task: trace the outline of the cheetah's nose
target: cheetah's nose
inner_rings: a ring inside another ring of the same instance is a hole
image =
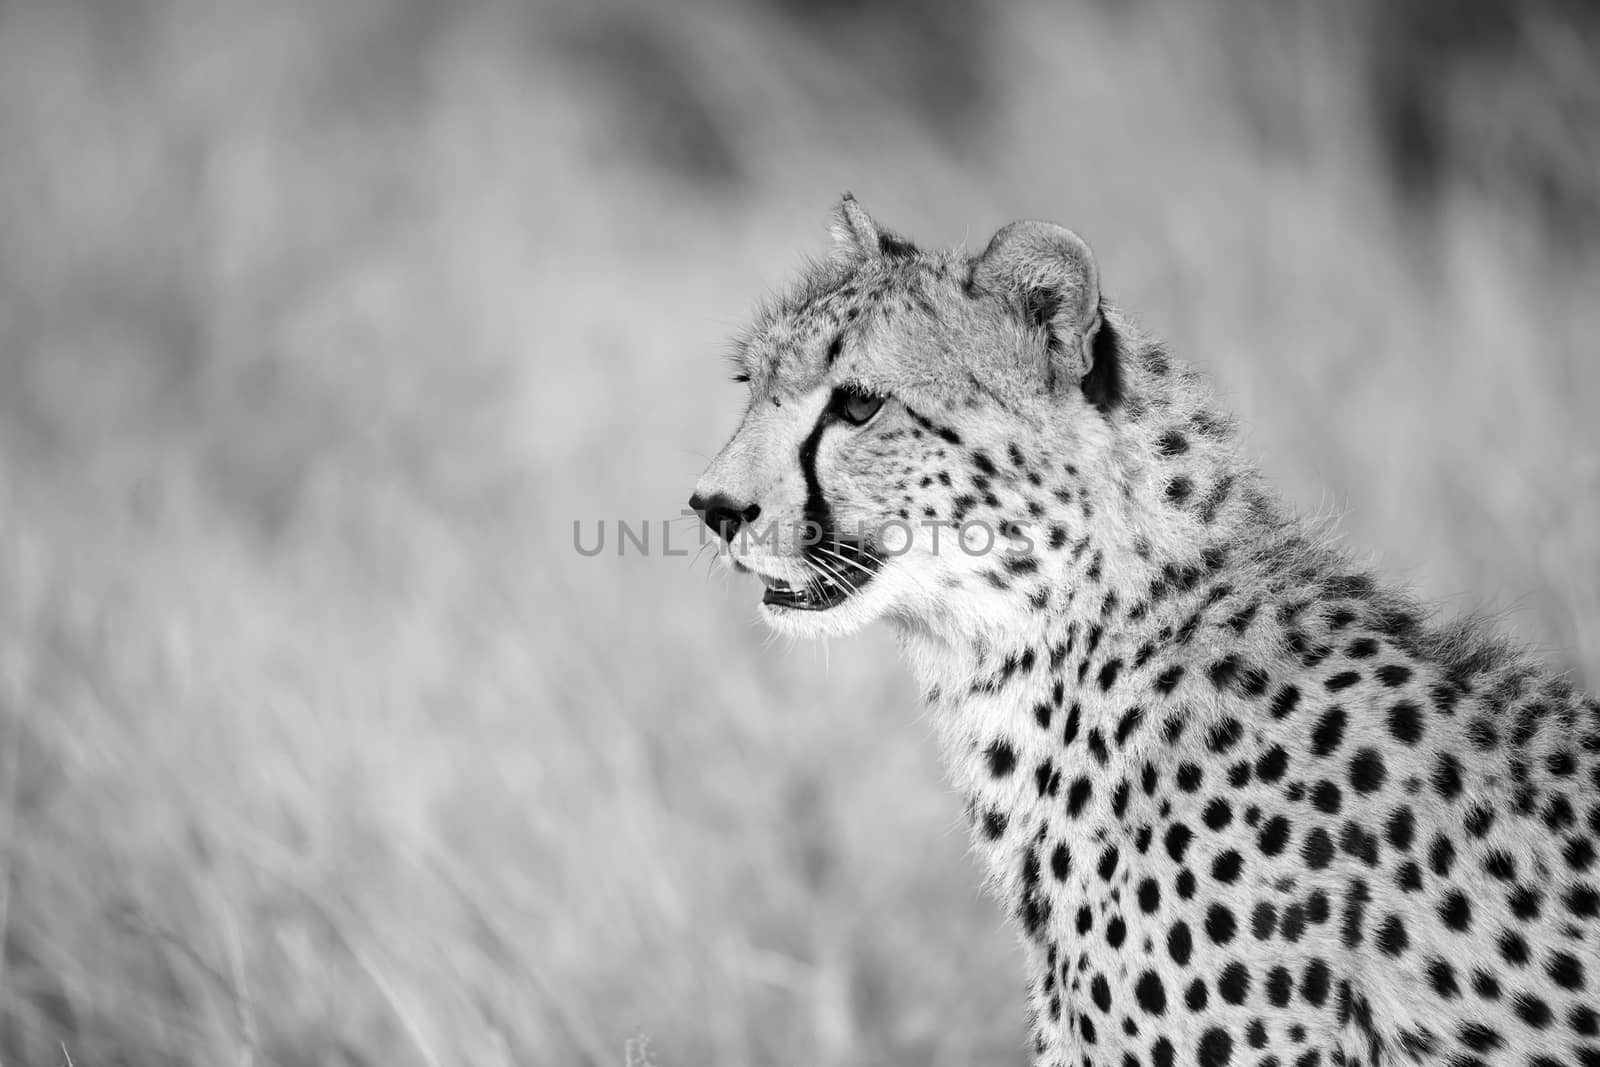
[[[702,519],[708,527],[726,542],[731,542],[743,525],[756,519],[760,513],[760,507],[754,504],[741,505],[726,494],[716,493],[706,499],[696,492],[689,500],[690,508],[700,513]]]

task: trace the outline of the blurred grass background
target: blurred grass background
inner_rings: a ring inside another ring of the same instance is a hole
[[[647,1036],[659,1065],[1025,1063],[1021,984],[1010,933],[979,883],[925,727],[885,631],[831,646],[773,644],[753,623],[756,591],[677,558],[576,554],[572,523],[672,518],[739,412],[718,353],[757,299],[823,246],[826,211],[844,189],[918,241],[977,245],[1015,216],[1054,217],[1089,237],[1110,295],[1217,379],[1285,493],[1454,611],[1485,604],[1585,684],[1600,666],[1599,449],[1600,30],[1592,5],[1564,2],[959,4],[904,1],[464,2],[0,1],[0,1064],[624,1064]]]

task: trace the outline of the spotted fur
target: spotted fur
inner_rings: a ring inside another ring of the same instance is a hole
[[[773,625],[795,633],[846,632],[880,616],[891,621],[926,696],[994,889],[1027,947],[1031,1034],[1037,1065],[1600,1065],[1600,706],[1474,622],[1442,623],[1402,591],[1352,562],[1280,506],[1236,449],[1232,420],[1217,411],[1201,381],[1103,301],[1088,250],[1068,232],[1042,223],[1007,227],[983,253],[923,252],[881,229],[849,198],[839,209],[838,251],[758,316],[736,356],[751,388],[747,417],[698,488],[758,512],[766,543],[729,546],[733,563],[772,579],[803,581],[814,564],[780,527],[824,503],[831,526],[874,530],[895,519],[913,527],[904,552],[868,535],[861,549],[884,561],[854,595],[827,611],[767,610]],[[984,523],[1009,551],[938,550],[923,521]],[[842,387],[887,398],[860,427],[830,416],[829,398]]]

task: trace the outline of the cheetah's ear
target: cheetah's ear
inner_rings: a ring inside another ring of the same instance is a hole
[[[1048,353],[1046,386],[1053,391],[1062,380],[1078,383],[1100,410],[1109,411],[1121,399],[1115,338],[1102,316],[1097,267],[1088,245],[1070,229],[1048,222],[1022,221],[1009,224],[996,233],[972,267],[971,286],[998,297],[1014,307],[1031,325],[1046,330]]]
[[[915,248],[909,241],[878,225],[850,193],[845,193],[835,210],[831,230],[835,244],[834,255],[843,261],[854,262],[878,256],[901,257],[915,254]]]

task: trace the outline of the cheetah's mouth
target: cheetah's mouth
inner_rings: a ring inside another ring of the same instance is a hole
[[[767,587],[762,602],[767,606],[806,611],[822,611],[836,607],[857,594],[872,580],[882,563],[881,558],[860,542],[829,537],[816,545],[807,546],[803,552],[807,573],[805,581],[797,584],[764,574],[759,575]]]

